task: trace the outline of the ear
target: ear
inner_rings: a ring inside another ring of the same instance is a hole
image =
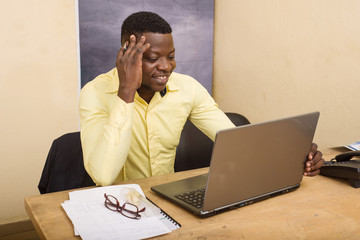
[[[128,34],[123,34],[125,35],[121,35],[121,45],[123,46],[127,40],[128,41],[130,39],[130,35]]]

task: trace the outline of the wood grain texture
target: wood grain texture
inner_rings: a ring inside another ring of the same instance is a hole
[[[304,177],[299,189],[293,192],[266,200],[261,202],[204,219],[195,216],[172,203],[160,197],[150,190],[151,186],[204,173],[208,170],[205,168],[126,182],[140,184],[146,196],[153,201],[181,224],[181,228],[170,233],[156,238],[157,239],[355,239],[360,239],[360,190],[350,186],[347,181],[320,176],[312,177]],[[26,209],[41,239],[78,239],[74,236],[72,224],[60,204],[68,199],[68,191],[28,197],[25,200]],[[329,151],[324,156],[325,160],[332,158],[336,151]]]

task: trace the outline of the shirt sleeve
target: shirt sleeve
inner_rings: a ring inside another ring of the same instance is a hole
[[[205,88],[199,83],[195,82],[192,89],[193,91],[193,108],[189,118],[192,123],[211,139],[214,141],[217,131],[220,130],[230,128],[235,126],[222,110],[221,112],[216,103]]]
[[[81,137],[83,152],[85,169],[89,174],[97,185],[109,185],[113,183],[119,175],[126,161],[130,146],[132,119],[134,103],[126,103],[115,94],[107,94],[98,90],[97,88],[91,86],[82,88],[80,95],[80,117]]]

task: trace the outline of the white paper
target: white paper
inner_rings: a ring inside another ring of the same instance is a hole
[[[69,192],[69,196],[70,200],[79,201],[100,201],[104,202],[105,198],[104,197],[104,193],[115,196],[120,202],[124,202],[124,198],[121,196],[121,192],[123,188],[132,188],[139,192],[142,196],[145,196],[141,188],[138,184],[127,184],[125,185],[117,185],[102,187],[96,187],[94,188]]]
[[[357,141],[357,142],[347,145],[345,145],[345,147],[353,151],[359,151],[360,149],[360,141]]]
[[[115,196],[122,203],[121,189],[124,187],[133,188],[143,196],[145,196],[139,185],[133,184],[129,184],[127,185],[119,185],[104,187],[100,187],[84,190],[74,191],[69,193],[70,200],[64,202],[62,206],[72,222],[76,231],[84,240],[107,239],[142,239],[164,234],[171,232],[171,229],[164,224],[163,215],[146,217],[143,214],[140,220],[136,220],[128,218],[117,212],[111,211],[105,207],[104,202],[105,201],[104,194]]]

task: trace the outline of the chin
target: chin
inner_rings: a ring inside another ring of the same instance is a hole
[[[158,86],[153,86],[150,88],[152,91],[157,92],[163,91],[166,87],[166,85],[156,85]]]
[[[146,88],[146,91],[159,92],[163,91],[166,87],[166,85],[160,85],[162,86],[156,85],[154,86],[142,84],[141,86],[143,89],[144,91]]]

